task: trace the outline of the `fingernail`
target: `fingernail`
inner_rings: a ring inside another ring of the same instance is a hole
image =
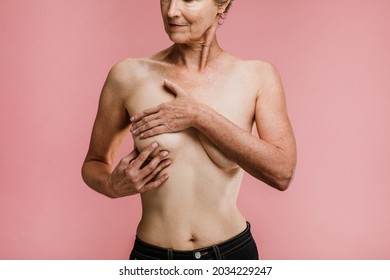
[[[135,118],[134,116],[130,118],[130,121],[133,122]]]
[[[153,142],[155,143],[152,143],[151,147],[152,145],[152,148],[157,148],[158,147],[158,143],[157,142]]]
[[[168,155],[168,151],[164,151],[160,154],[165,157]]]

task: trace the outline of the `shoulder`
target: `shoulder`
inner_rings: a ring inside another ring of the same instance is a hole
[[[144,57],[142,58],[127,58],[120,61],[114,64],[111,68],[106,79],[103,90],[103,94],[119,100],[124,100],[135,93],[139,91],[136,90],[149,82],[154,72],[157,72],[157,66],[161,63],[152,57]]]
[[[147,58],[127,58],[123,60],[118,62],[112,66],[105,81],[104,88],[109,91],[118,96],[123,94],[126,96],[131,92],[143,82],[145,81],[148,72],[147,68]]]
[[[107,80],[118,85],[131,83],[137,80],[137,79],[142,71],[142,67],[143,63],[142,62],[143,59],[137,58],[127,58],[113,65],[110,70],[108,76]]]
[[[283,88],[282,81],[280,76],[279,71],[272,63],[266,61],[258,60],[250,60],[245,62],[248,66],[253,74],[256,81],[258,95],[267,93],[272,94],[273,92],[284,93]]]
[[[150,77],[153,72],[158,70],[161,66],[162,62],[159,58],[162,52],[161,52],[148,57],[136,58],[127,58],[113,65],[109,73],[109,78],[118,83],[127,85],[136,83],[141,81],[143,82]]]
[[[279,72],[277,68],[271,63],[266,61],[260,60],[242,60],[246,68],[256,75],[266,78],[274,78],[279,76]]]
[[[245,72],[248,75],[253,75],[253,78],[254,76],[256,80],[265,80],[274,79],[279,77],[279,72],[277,68],[271,63],[263,60],[247,60],[241,59],[232,55],[230,55],[230,59],[231,63],[235,68]]]
[[[267,61],[261,60],[244,60],[233,56],[232,63],[233,68],[237,69],[243,76],[245,80],[249,81],[254,87],[258,93],[265,91],[269,91],[269,88],[274,87],[282,87],[282,83],[280,75],[278,69],[271,63]]]

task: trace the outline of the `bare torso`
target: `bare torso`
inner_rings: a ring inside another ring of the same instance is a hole
[[[245,229],[246,222],[236,205],[244,170],[261,181],[278,190],[286,190],[292,180],[296,162],[295,140],[287,112],[284,91],[278,71],[270,64],[260,61],[243,61],[223,51],[217,42],[216,33],[221,18],[227,11],[232,1],[159,1],[165,30],[174,45],[146,59],[127,59],[117,64],[111,69],[101,93],[98,110],[92,132],[90,145],[82,169],[82,177],[89,187],[108,197],[115,198],[140,194],[142,201],[142,217],[136,233],[143,241],[162,247],[180,250],[191,250],[216,244],[230,239]],[[133,135],[135,149],[114,165],[117,152],[124,137],[128,136],[129,128]],[[258,137],[250,134],[255,122]]]
[[[157,188],[141,194],[143,211],[137,234],[143,241],[159,246],[182,250],[187,250],[204,247],[224,241],[236,235],[245,229],[246,225],[245,219],[237,209],[236,202],[244,171],[233,162],[219,149],[197,130],[190,128],[180,132],[164,134],[144,139],[134,137],[135,147],[141,151],[154,141],[159,142],[159,150],[168,150],[172,164],[164,170],[169,174],[169,179]],[[255,103],[258,85],[254,69],[259,62],[243,61],[225,53],[221,63],[211,66],[203,73],[189,73],[178,66],[164,61],[164,52],[153,57],[145,59],[131,59],[124,62],[133,76],[133,83],[125,97],[126,108],[130,116],[156,105],[173,100],[174,96],[162,86],[164,78],[169,79],[182,86],[197,100],[206,104],[246,131],[251,132],[254,119]]]

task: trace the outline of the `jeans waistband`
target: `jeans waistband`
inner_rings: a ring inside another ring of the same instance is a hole
[[[237,235],[223,242],[210,246],[193,250],[175,250],[161,247],[150,244],[143,241],[136,236],[136,238],[133,250],[139,254],[144,254],[152,259],[154,258],[159,259],[173,259],[178,260],[195,259],[209,259],[213,258],[217,259],[221,259],[224,254],[231,252],[236,249],[244,245],[254,239],[253,238],[250,229],[250,224],[251,223],[247,222],[247,226],[245,230]]]

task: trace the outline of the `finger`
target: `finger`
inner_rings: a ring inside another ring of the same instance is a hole
[[[171,165],[171,160],[169,159],[165,159],[158,164],[156,168],[152,170],[152,172],[147,175],[142,181],[142,185],[144,185],[150,182],[150,181],[154,181],[161,171]]]
[[[164,82],[164,86],[168,88],[171,92],[172,93],[177,96],[187,95],[185,91],[180,87],[176,84],[169,80],[165,79]]]
[[[167,159],[168,153],[169,155],[168,151],[164,150],[165,151],[160,151],[148,164],[143,167],[140,174],[141,178],[145,178],[145,183],[149,181],[151,178],[147,179],[149,177],[148,176],[152,175],[152,179],[154,177],[159,173],[162,169],[170,164],[170,160]]]
[[[158,120],[152,120],[147,122],[143,124],[142,125],[140,121],[138,127],[133,129],[132,132],[133,135],[137,136],[148,130],[149,130],[162,125],[162,123],[161,119],[156,119]]]
[[[140,153],[139,154],[136,159],[133,160],[132,168],[139,170],[144,163],[153,152],[157,149],[158,145],[158,143],[156,142],[154,142],[146,148]]]
[[[135,148],[133,151],[123,158],[121,159],[120,163],[125,166],[128,166],[132,160],[133,161],[138,155],[139,153]]]
[[[166,125],[162,125],[155,127],[141,133],[139,135],[140,138],[143,139],[154,136],[166,133],[172,133],[172,129],[171,131]]]
[[[168,174],[164,173],[153,181],[151,181],[145,185],[141,188],[140,193],[142,193],[152,189],[158,187],[163,183],[169,178]]]
[[[158,113],[154,113],[156,114],[146,116],[139,120],[132,123],[131,130],[133,132],[139,128],[140,127],[148,123],[153,121],[160,120],[160,114]]]
[[[152,107],[145,110],[139,114],[137,114],[133,115],[130,119],[131,122],[137,122],[141,120],[145,117],[152,114],[158,113],[160,109],[160,106],[154,106],[156,107]]]

